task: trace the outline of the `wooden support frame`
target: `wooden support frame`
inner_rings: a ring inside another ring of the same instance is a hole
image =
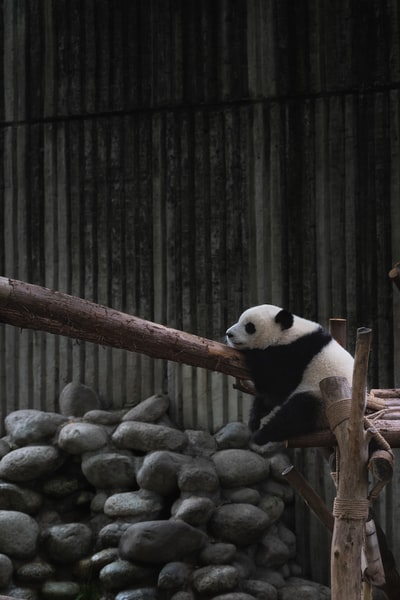
[[[371,329],[359,329],[357,335],[356,351],[353,378],[353,392],[344,378],[329,378],[321,382],[321,391],[327,406],[327,414],[331,428],[335,433],[339,448],[339,468],[336,475],[337,495],[335,499],[334,510],[335,523],[332,540],[331,559],[331,586],[332,600],[357,600],[361,598],[362,588],[361,574],[362,570],[361,558],[365,539],[365,525],[369,512],[368,489],[368,435],[365,431],[363,419],[366,407],[366,382],[368,359],[371,337]]]

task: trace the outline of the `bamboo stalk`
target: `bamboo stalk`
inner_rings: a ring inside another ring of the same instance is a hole
[[[242,353],[221,343],[148,321],[80,298],[39,286],[11,279],[0,277],[0,322],[13,325],[20,328],[39,330],[99,344],[141,353],[154,358],[159,358],[225,373],[242,380],[251,379]]]

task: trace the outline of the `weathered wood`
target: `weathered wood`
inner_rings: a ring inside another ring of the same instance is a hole
[[[363,328],[358,330],[353,377],[353,387],[351,392],[348,384],[344,378],[329,378],[321,382],[321,391],[327,406],[327,414],[330,425],[334,430],[339,446],[339,468],[336,475],[337,495],[335,499],[334,510],[335,522],[332,540],[331,555],[331,578],[332,600],[341,600],[345,598],[349,600],[360,598],[362,593],[361,566],[361,557],[365,536],[365,523],[367,519],[369,506],[368,499],[368,475],[367,471],[368,443],[363,420],[366,404],[366,379],[369,351],[371,340],[371,330]],[[348,399],[347,405],[343,406],[344,399]]]
[[[243,354],[223,344],[161,325],[79,298],[43,287],[1,277],[0,282],[0,321],[18,327],[45,331],[99,344],[141,353],[151,357],[165,359],[228,374],[241,379],[248,379],[250,375],[245,365]]]
[[[329,329],[332,336],[342,347],[347,348],[347,323],[346,319],[338,318],[331,318],[329,321]]]
[[[392,281],[397,287],[399,290],[400,288],[400,263],[396,263],[393,267],[389,272],[389,277]]]
[[[300,472],[294,467],[294,466],[290,466],[282,472],[282,475],[303,499],[309,507],[323,524],[332,532],[334,524],[334,519],[331,513],[320,497],[310,485]]]
[[[286,443],[288,448],[326,447],[337,446],[337,441],[335,436],[329,429],[318,431],[310,434],[289,439]],[[400,420],[377,420],[373,422],[375,427],[392,448],[396,448],[400,447]]]

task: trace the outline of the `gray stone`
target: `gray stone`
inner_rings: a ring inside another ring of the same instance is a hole
[[[177,490],[178,473],[182,467],[193,459],[180,454],[166,451],[156,451],[147,455],[144,460],[142,465],[137,474],[137,482],[140,487],[146,489],[153,491],[162,495],[169,495]]]
[[[105,566],[111,562],[115,562],[118,558],[118,548],[106,548],[92,555],[90,559],[91,565],[93,569],[97,572]]]
[[[269,471],[269,464],[267,460],[260,456],[248,450],[236,449],[230,449],[217,452],[212,457],[219,478],[223,487],[238,487],[251,485],[264,480],[268,477]]]
[[[9,557],[4,554],[0,554],[0,589],[4,589],[9,585],[13,571],[13,566],[12,562]]]
[[[233,449],[247,448],[251,437],[251,433],[247,425],[241,422],[231,422],[226,425],[215,434],[215,439],[218,449]]]
[[[277,570],[264,567],[257,567],[256,572],[254,579],[261,580],[269,583],[278,590],[285,585],[285,579],[281,571],[277,571]]]
[[[250,546],[251,550],[250,552],[246,551],[242,551],[238,550],[235,555],[231,563],[237,570],[242,580],[252,578],[256,575],[256,566],[254,562],[254,557],[256,545],[252,545],[254,546]]]
[[[216,596],[213,596],[213,600],[261,600],[261,596],[256,598],[256,597],[247,593],[241,592],[230,592],[226,594],[220,594]]]
[[[135,460],[132,454],[127,451],[85,453],[82,457],[82,471],[89,482],[95,487],[99,489],[106,489],[110,488],[117,489],[130,489],[135,486],[136,481],[135,470]]]
[[[192,585],[196,592],[203,595],[208,594],[214,594],[233,590],[239,585],[239,575],[236,569],[230,565],[211,565],[194,570],[193,575],[193,581]]]
[[[207,538],[206,534],[182,521],[176,520],[171,520],[167,521],[151,521],[135,524],[128,528],[122,535],[119,546],[120,555],[124,559],[133,561],[138,560],[151,563],[164,563],[179,560],[195,551],[200,549],[205,545]]]
[[[295,577],[292,577],[287,579],[284,586],[279,591],[279,596],[285,600],[296,600],[297,597],[301,600],[309,600],[307,599],[316,600],[329,600],[331,596],[330,589],[327,587],[318,583]],[[295,597],[292,593],[298,591],[299,595]],[[374,589],[374,592],[379,591]],[[375,592],[374,597],[375,599]]]
[[[191,591],[179,591],[177,592],[171,596],[170,600],[194,600],[194,596]]]
[[[280,519],[284,510],[285,505],[282,499],[276,496],[266,495],[261,498],[259,505],[259,508],[265,512],[268,517],[270,525],[274,523]]]
[[[159,600],[159,595],[157,589],[152,587],[147,587],[145,588],[140,588],[129,590],[125,590],[120,592],[115,596],[115,600]]]
[[[65,425],[60,431],[58,437],[58,444],[61,449],[70,454],[76,455],[80,455],[86,452],[98,450],[104,446],[107,442],[108,438],[107,432],[103,426],[93,424],[84,422],[76,422]]]
[[[33,518],[21,512],[8,510],[0,510],[0,552],[5,554],[12,558],[21,559],[31,558],[36,552],[39,533],[39,526]]]
[[[104,505],[106,501],[109,496],[106,492],[99,492],[93,497],[90,508],[92,512],[99,513],[103,513],[104,511]]]
[[[43,500],[42,495],[28,488],[26,488],[10,483],[0,483],[0,510],[14,510],[29,514],[35,514],[40,510]]]
[[[129,517],[129,520],[135,519],[139,521],[150,520],[155,520],[160,514],[163,508],[163,504],[161,496],[153,492],[144,490],[140,490],[136,492],[128,492],[113,494],[107,499],[104,505],[104,513],[108,516],[118,518]]]
[[[106,426],[110,427],[119,424],[126,413],[126,410],[107,411],[99,409],[97,410],[91,410],[83,415],[83,420],[94,424]]]
[[[264,581],[256,580],[244,580],[241,586],[244,592],[246,592],[258,599],[265,600],[278,600],[278,593],[275,587],[269,583]]]
[[[45,600],[75,600],[80,590],[79,584],[75,582],[71,581],[48,581],[43,584],[41,591],[41,597]]]
[[[23,600],[43,600],[43,598],[39,598],[37,591],[33,589],[29,588],[20,587],[15,586],[7,589],[7,593],[8,597]]]
[[[296,537],[294,533],[290,530],[281,522],[278,522],[271,531],[272,534],[275,530],[277,535],[283,542],[287,546],[289,553],[290,558],[294,558],[296,555]]]
[[[185,563],[177,561],[178,562],[171,562],[166,564],[161,570],[158,577],[158,585],[159,589],[176,590],[187,587],[190,582],[193,569]]]
[[[50,580],[55,574],[55,569],[52,565],[45,561],[40,559],[36,559],[36,560],[22,564],[18,569],[16,574],[19,580],[24,583],[39,583],[46,580]]]
[[[62,464],[58,450],[51,446],[40,445],[38,446],[30,446],[13,450],[2,458],[0,462],[0,477],[13,482],[23,482],[33,480],[50,473]]]
[[[242,503],[249,504],[258,505],[261,499],[259,491],[253,488],[245,487],[238,488],[224,489],[223,493],[223,497],[230,502],[237,503]]]
[[[249,504],[227,504],[217,508],[211,518],[209,524],[209,528],[212,534],[218,539],[240,545],[247,545],[257,542],[263,535],[268,525],[268,518],[264,512],[259,508]]]
[[[168,396],[160,394],[152,396],[141,402],[127,412],[121,421],[138,421],[152,423],[157,421],[167,412],[170,403]]]
[[[283,453],[277,453],[269,458],[271,474],[276,480],[287,483],[286,479],[282,475],[283,471],[284,471],[291,466],[291,462],[287,454]]]
[[[280,567],[285,564],[286,564],[290,557],[290,553],[288,548],[284,542],[276,535],[269,532],[263,536],[258,547],[256,558],[256,563],[258,566],[269,567]]]
[[[197,492],[206,493],[211,493],[219,489],[219,479],[215,468],[213,462],[208,459],[196,457],[186,464],[182,465],[178,475],[178,487],[182,492],[191,493]]]
[[[69,475],[54,475],[45,481],[42,488],[44,493],[48,496],[56,498],[62,498],[88,487],[88,483],[84,477],[80,478]]]
[[[210,543],[199,553],[199,558],[202,564],[207,565],[230,564],[234,557],[236,552],[236,547],[234,544],[226,543]]]
[[[215,504],[209,498],[192,496],[187,498],[177,500],[171,508],[171,513],[175,519],[179,519],[191,525],[196,526],[205,525],[208,521],[215,508]]]
[[[125,560],[117,560],[108,564],[101,569],[99,574],[99,578],[102,585],[106,590],[119,590],[140,582],[145,582],[150,580],[155,577],[157,573],[155,569],[150,567],[137,565]]]
[[[4,422],[6,430],[12,442],[18,446],[22,446],[32,444],[48,441],[54,436],[59,426],[66,422],[66,418],[58,413],[48,412],[44,412],[39,410],[29,409],[26,409],[13,412],[7,415]]]
[[[196,430],[184,430],[187,438],[187,445],[184,450],[185,454],[195,457],[196,456],[209,458],[216,450],[217,446],[214,438],[208,431]]]
[[[9,436],[5,437],[0,439],[0,459],[4,457],[8,452],[10,452],[12,448],[11,448]]]
[[[319,600],[320,596],[319,592],[317,588],[311,585],[305,583],[301,584],[299,583],[295,586],[291,585],[280,588],[279,593],[279,600]]]
[[[261,487],[262,491],[268,494],[280,497],[285,503],[285,504],[293,502],[294,495],[294,491],[292,487],[285,481],[283,482],[279,482],[271,478],[263,483]]]
[[[53,562],[64,564],[68,564],[78,561],[87,555],[91,549],[92,541],[92,532],[90,528],[82,523],[67,523],[50,527],[46,533],[45,538],[45,546],[46,552]]]
[[[74,382],[70,382],[62,389],[59,399],[59,407],[62,415],[80,417],[89,411],[99,409],[101,408],[100,401],[96,393],[89,387],[81,383]]]
[[[100,544],[102,548],[111,547],[116,547],[119,545],[122,534],[133,524],[129,522],[125,522],[118,521],[108,524],[101,528],[98,535],[98,539]]]
[[[117,446],[145,452],[150,452],[156,450],[162,450],[177,451],[181,450],[186,443],[186,436],[182,431],[161,425],[132,421],[127,421],[120,424],[112,436],[112,440]]]

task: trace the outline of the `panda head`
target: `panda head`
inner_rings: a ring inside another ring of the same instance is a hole
[[[250,308],[242,313],[237,323],[231,326],[226,332],[227,345],[237,349],[264,349],[270,346],[288,344],[303,336],[315,331],[319,326],[318,324],[296,316],[284,309],[273,305],[261,305]]]

